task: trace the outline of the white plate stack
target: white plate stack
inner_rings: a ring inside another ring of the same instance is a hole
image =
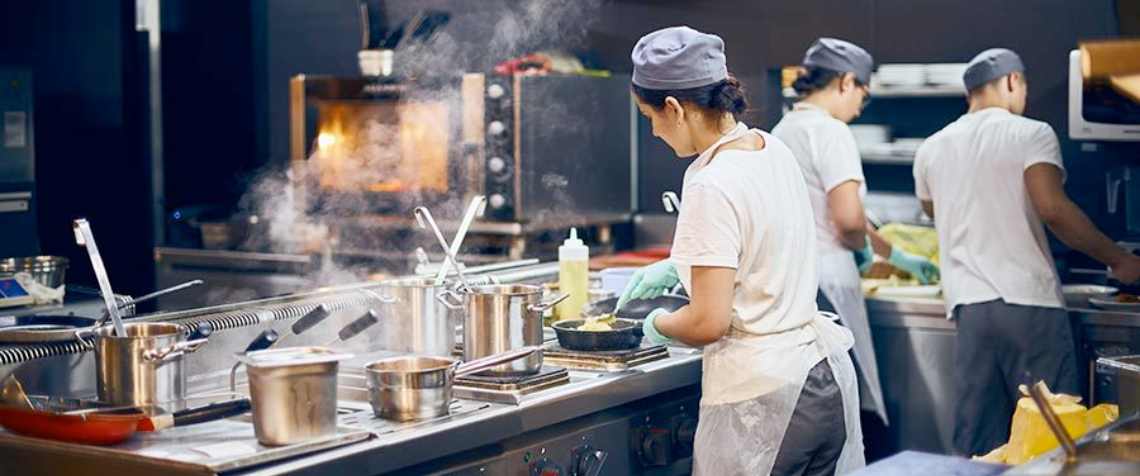
[[[926,65],[920,64],[884,64],[879,67],[877,72],[873,75],[872,84],[884,87],[913,87],[922,86],[926,81]]]

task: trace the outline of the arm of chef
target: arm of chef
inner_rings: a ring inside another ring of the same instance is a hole
[[[1088,255],[1100,262],[1111,267],[1118,267],[1132,256],[1128,252],[1118,246],[1098,229],[1076,204],[1072,202],[1063,189],[1063,170],[1053,163],[1042,162],[1031,165],[1024,170],[1024,179],[1027,192],[1034,208],[1042,220],[1061,241],[1070,247]]]
[[[828,213],[837,236],[843,246],[851,250],[862,250],[866,244],[867,221],[861,194],[865,181],[860,153],[853,135],[847,125],[834,122],[824,129],[825,133],[817,143],[818,153],[814,155],[815,166],[827,194]]]
[[[933,200],[926,179],[926,169],[927,143],[924,142],[917,150],[912,168],[912,173],[915,185],[916,195],[920,202],[923,212],[933,220],[935,216]]]
[[[685,186],[682,211],[678,218],[675,237],[670,258],[679,266],[689,267],[691,275],[687,290],[690,295],[690,304],[670,314],[657,317],[654,324],[662,334],[689,345],[702,346],[719,340],[729,329],[735,292],[736,272],[743,246],[742,224],[736,206],[717,186],[696,181]],[[745,213],[762,216],[759,210],[746,210]]]

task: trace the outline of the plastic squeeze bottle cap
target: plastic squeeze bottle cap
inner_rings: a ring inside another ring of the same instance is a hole
[[[578,238],[576,228],[572,228],[569,236],[559,248],[560,259],[579,259],[584,260],[588,259],[588,248],[581,239]]]

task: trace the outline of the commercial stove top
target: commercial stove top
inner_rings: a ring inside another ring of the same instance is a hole
[[[531,375],[506,377],[473,375],[457,378],[455,382],[454,391],[455,397],[466,399],[519,405],[523,396],[569,383],[570,379],[569,373],[566,368],[544,365],[538,373]]]
[[[627,350],[605,351],[582,351],[566,349],[555,343],[547,345],[544,349],[544,362],[576,370],[615,371],[623,371],[646,363],[669,358],[668,348],[663,345],[651,345]]]

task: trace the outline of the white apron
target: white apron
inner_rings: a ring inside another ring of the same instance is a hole
[[[837,474],[846,474],[865,466],[858,409],[859,403],[857,377],[848,353],[853,344],[852,333],[821,314],[802,327],[775,334],[755,335],[732,329],[720,340],[703,348],[702,377],[702,396],[694,445],[694,476],[766,475],[771,472],[803,386],[810,370],[823,359],[827,359],[842,394],[846,432],[846,440],[837,465]],[[713,149],[747,134],[749,130],[741,126],[713,144]],[[691,290],[691,271],[687,266],[677,265],[679,277],[685,288]]]
[[[855,339],[854,350],[855,361],[859,366],[861,379],[859,383],[865,397],[861,401],[862,409],[876,412],[884,423],[888,423],[883,393],[881,386],[865,302],[858,271],[851,253],[842,252],[818,255],[820,290],[834,307],[842,324],[850,330]]]

